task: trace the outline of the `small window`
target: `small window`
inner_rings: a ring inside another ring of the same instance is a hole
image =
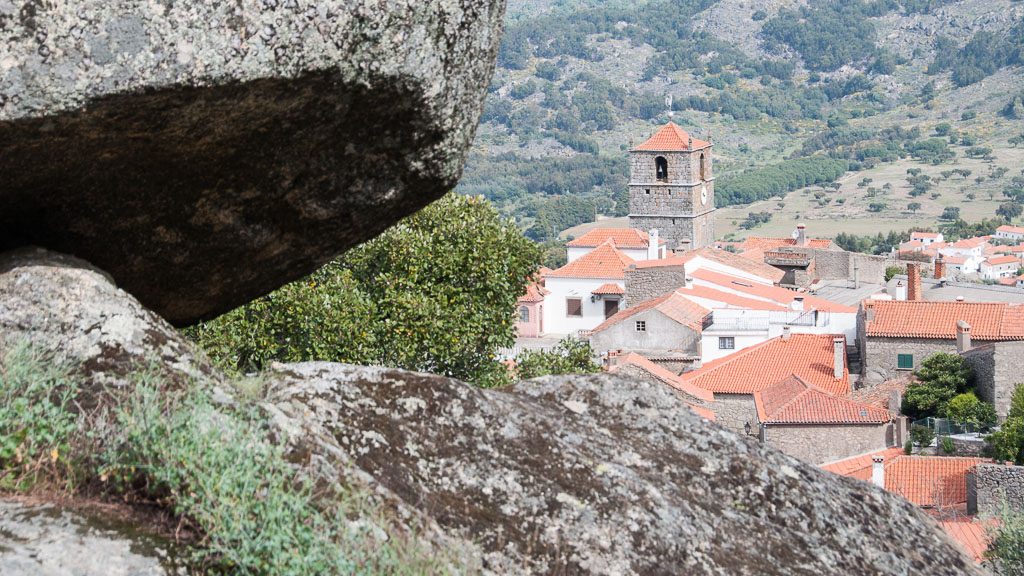
[[[582,300],[578,298],[567,298],[567,316],[572,317],[582,317]]]
[[[735,349],[735,337],[718,337],[718,348],[722,350],[731,350]]]
[[[897,361],[897,368],[903,370],[912,370],[914,366],[913,354],[898,354]]]
[[[650,189],[645,189],[645,194],[649,195],[650,193]]]
[[[525,323],[530,321],[530,312],[528,306],[520,306],[519,311],[519,321]]]
[[[635,330],[638,332],[646,332],[646,322],[644,321],[636,321],[635,324]]]

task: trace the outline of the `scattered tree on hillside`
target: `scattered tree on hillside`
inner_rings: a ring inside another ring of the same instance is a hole
[[[922,205],[918,202],[911,202],[907,204],[907,209],[914,213],[921,209]]]
[[[1008,202],[1000,205],[996,212],[997,215],[1000,216],[1008,221],[1010,221],[1024,213],[1024,206],[1015,202]]]

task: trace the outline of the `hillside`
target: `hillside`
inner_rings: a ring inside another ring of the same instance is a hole
[[[1024,3],[1005,0],[890,0],[810,3],[784,0],[697,0],[599,3],[585,0],[513,0],[509,5],[505,36],[483,119],[459,191],[487,196],[516,218],[529,236],[543,241],[574,225],[627,214],[625,151],[670,118],[699,135],[714,137],[719,207],[718,234],[747,233],[740,227],[750,212],[772,212],[772,220],[755,229],[757,234],[789,233],[796,218],[805,219],[818,234],[863,233],[936,226],[947,207],[959,208],[961,219],[990,218],[1024,186],[1021,171],[1024,105],[1012,103],[1024,93]],[[908,181],[907,171],[918,169],[931,179]],[[814,226],[813,220],[842,221],[841,226]]]

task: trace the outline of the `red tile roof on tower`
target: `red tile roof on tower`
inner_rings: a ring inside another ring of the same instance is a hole
[[[614,372],[624,366],[635,366],[662,382],[698,400],[709,403],[714,401],[713,393],[685,382],[677,375],[663,367],[636,353],[631,352],[619,358],[618,363],[608,371]]]
[[[674,321],[697,331],[702,330],[702,321],[711,311],[685,298],[676,291],[659,297],[648,300],[620,311],[610,317],[593,329],[591,333],[597,333],[628,319],[637,314],[651,309],[655,309]]]
[[[808,384],[794,374],[765,389],[753,393],[759,421],[766,424],[879,424],[888,422],[892,419],[889,411],[827,393]]]
[[[577,259],[547,274],[546,278],[587,278],[610,279],[625,279],[624,271],[627,266],[636,262],[631,258],[617,249],[612,241],[608,239],[605,243]]]
[[[993,341],[1010,340],[1024,340],[1024,304],[1008,303],[958,302],[938,301],[895,301],[877,300],[866,303],[874,312],[874,318],[866,323],[866,335],[871,336],[955,339],[957,321],[964,320],[970,325],[972,339]]]
[[[629,228],[596,228],[567,243],[567,247],[597,247],[611,239],[618,249],[646,249],[649,245],[649,234],[645,231]],[[659,239],[659,245],[666,244],[665,239]]]
[[[793,374],[829,394],[845,396],[850,393],[849,374],[844,362],[842,378],[835,378],[833,371],[833,338],[843,338],[837,335],[791,334],[787,340],[781,336],[741,350],[722,358],[706,363],[698,370],[681,375],[684,381],[716,393],[737,394],[750,394],[767,388]]]
[[[606,283],[591,292],[592,294],[599,295],[623,295],[625,292],[624,288],[614,283]]]
[[[655,133],[652,137],[633,149],[639,151],[682,151],[702,149],[712,145],[708,142],[693,138],[684,130],[673,122],[669,122]]]

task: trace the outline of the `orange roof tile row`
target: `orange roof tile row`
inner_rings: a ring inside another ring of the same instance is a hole
[[[826,393],[808,384],[795,375],[791,376],[765,389],[754,393],[755,404],[760,422],[766,424],[880,424],[892,420],[888,410],[878,408]]]
[[[748,296],[768,299],[787,307],[793,303],[797,297],[803,297],[805,310],[817,310],[825,312],[846,313],[853,314],[857,312],[855,308],[843,305],[808,294],[804,294],[776,286],[770,286],[746,281],[736,277],[704,269],[692,272],[692,277],[716,284],[721,287],[742,292]]]
[[[695,150],[705,148],[711,145],[709,142],[693,138],[684,130],[673,122],[669,122],[646,141],[633,149],[639,151],[680,151]]]
[[[989,257],[983,262],[991,266],[1006,264],[1021,264],[1021,261],[1019,257],[1010,255],[1005,256]]]
[[[899,398],[902,398],[911,379],[905,378],[900,379],[891,379],[877,385],[856,390],[852,393],[852,398],[859,402],[888,410],[894,393],[899,403]]]
[[[867,322],[866,330],[867,336],[912,337],[952,339],[956,338],[956,325],[958,320],[964,320],[970,325],[972,338],[978,340],[1024,340],[1024,304],[933,301],[895,301],[877,300],[867,303],[874,311],[874,318]]]
[[[611,242],[606,242],[588,253],[547,274],[546,278],[588,278],[611,279],[624,279],[624,271],[627,266],[635,262],[632,258],[618,250]]]
[[[793,334],[787,339],[777,337],[705,364],[700,369],[681,375],[682,380],[715,393],[750,394],[767,388],[789,376],[794,374],[804,381],[830,394],[844,396],[850,393],[849,374],[844,362],[843,373],[840,378],[835,378],[833,372],[833,339],[842,336],[807,334]]]
[[[610,240],[620,249],[647,249],[650,243],[648,233],[644,231],[630,228],[595,228],[566,244],[567,247],[597,247]],[[659,244],[665,244],[665,240],[659,240]]]
[[[592,294],[599,295],[623,295],[625,292],[624,288],[614,283],[606,283],[591,292]]]
[[[1001,225],[995,231],[1000,232],[1016,234],[1024,234],[1024,227],[1015,226],[1011,225]]]
[[[704,258],[722,265],[733,268],[741,272],[751,274],[760,278],[769,283],[778,283],[783,277],[785,273],[781,270],[757,260],[752,260],[731,252],[718,248],[709,246],[689,251],[681,255],[657,260],[647,260],[635,263],[635,268],[640,269],[684,265],[692,262],[698,258]]]
[[[709,403],[714,401],[713,393],[704,389],[693,386],[685,382],[677,375],[665,368],[636,353],[630,353],[619,359],[619,364],[609,371],[614,372],[623,366],[633,366],[642,370],[662,382],[696,399]]]
[[[872,476],[873,458],[876,456],[881,456],[887,461],[903,455],[903,449],[898,447],[894,447],[883,450],[862,454],[828,463],[823,464],[819,467],[827,471],[841,476],[845,476],[866,481],[870,481]]]
[[[968,457],[922,456],[900,456],[885,463],[885,489],[902,496],[918,506],[931,507],[953,506],[967,502],[966,473],[977,464],[991,462],[987,459]]]
[[[647,310],[654,309],[676,322],[698,331],[701,330],[703,320],[711,311],[685,298],[677,292],[673,292],[645,301],[637,305],[621,310],[594,328],[591,333],[598,333]]]
[[[975,518],[959,518],[951,520],[944,520],[939,522],[946,533],[961,546],[963,550],[977,562],[983,561],[990,541],[988,530],[993,521],[981,521]]]
[[[927,239],[937,238],[939,235],[939,233],[923,232],[911,232],[911,239],[920,238],[929,238]]]

